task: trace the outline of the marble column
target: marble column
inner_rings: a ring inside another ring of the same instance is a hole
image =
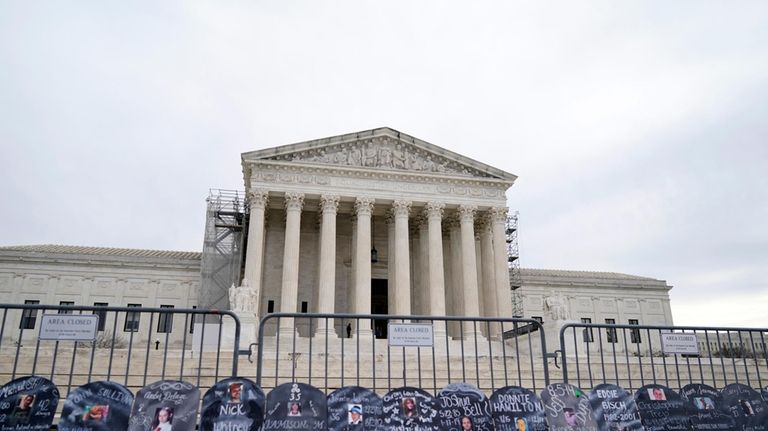
[[[492,233],[494,264],[495,273],[497,316],[504,318],[513,318],[512,299],[510,288],[508,260],[506,245],[506,222],[508,209],[504,207],[491,208],[489,213],[492,225]]]
[[[395,303],[391,314],[407,315],[411,313],[410,270],[410,263],[408,217],[410,212],[411,202],[403,200],[397,200],[393,202],[393,211],[395,219],[395,252],[396,256],[395,265]]]
[[[418,286],[419,292],[419,306],[418,314],[426,315],[430,315],[430,282],[429,261],[429,241],[428,220],[425,215],[419,215],[415,221],[418,228],[418,265],[414,269],[421,275]]]
[[[462,257],[460,222],[458,213],[456,213],[447,220],[449,232],[450,252],[451,253],[450,260],[451,261],[450,270],[451,277],[450,288],[453,305],[452,314],[455,316],[464,316],[464,300],[462,284],[463,284]],[[458,322],[453,322],[449,327],[450,336],[461,337],[460,327]]]
[[[355,313],[360,314],[371,314],[371,308],[371,216],[373,208],[374,199],[367,197],[358,197],[355,202],[355,211],[357,219],[356,228],[355,265]],[[357,322],[357,331],[353,331],[353,336],[358,333],[362,337],[372,337],[371,321],[367,319],[362,319]]]
[[[392,211],[388,211],[386,217],[386,221],[388,228],[387,266],[388,286],[388,314],[394,314],[396,299],[396,278],[395,274],[396,260],[397,257],[395,251],[395,218]]]
[[[442,220],[444,204],[437,202],[428,202],[426,206],[426,215],[428,226],[428,264],[430,300],[429,307],[429,311],[431,315],[442,316],[446,314],[445,303],[445,290],[443,260],[442,226]]]
[[[245,265],[244,278],[256,295],[256,304],[260,304],[261,288],[263,273],[264,249],[265,223],[265,213],[268,202],[268,192],[263,190],[250,190],[248,197],[250,208],[247,251]],[[253,311],[258,314],[259,308]]]
[[[497,305],[497,288],[495,280],[495,265],[493,244],[492,237],[492,222],[489,214],[484,214],[480,219],[479,229],[480,239],[480,245],[482,282],[480,290],[481,292],[480,296],[482,308],[482,315],[486,317],[494,317],[498,316]],[[492,336],[498,332],[497,325],[493,324],[491,325],[483,325],[483,331],[487,336]]]
[[[458,208],[460,219],[461,248],[462,266],[463,296],[464,316],[471,317],[479,316],[477,273],[474,226],[474,218],[477,207],[470,205],[462,205]],[[472,324],[464,324],[464,336],[467,337],[476,335]]]
[[[426,204],[425,215],[428,226],[428,251],[429,295],[429,314],[435,316],[442,316],[446,315],[445,299],[446,298],[445,291],[443,257],[442,224],[443,209],[445,205],[439,202],[429,202]],[[445,335],[446,327],[444,322],[434,322],[436,339],[442,339]]]
[[[322,195],[320,199],[320,206],[322,214],[320,238],[319,283],[317,309],[319,313],[333,313],[335,302],[336,236],[336,219],[340,197],[336,195]],[[335,335],[334,330],[333,320],[319,319],[317,323],[317,334],[322,336],[327,335]],[[332,328],[327,332],[327,327]]]
[[[285,194],[286,219],[285,232],[285,239],[282,274],[281,303],[281,312],[297,313],[299,262],[300,232],[300,223],[304,197],[303,193],[289,192]],[[294,318],[281,318],[279,328],[281,337],[295,335]]]

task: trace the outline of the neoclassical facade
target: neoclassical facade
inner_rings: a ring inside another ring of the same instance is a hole
[[[240,316],[254,320],[273,312],[305,312],[408,315],[512,317],[512,297],[506,247],[505,224],[507,213],[506,191],[514,184],[516,176],[388,128],[377,129],[241,154],[249,210],[241,288],[248,288],[249,295],[235,295]],[[0,246],[0,291],[6,303],[21,303],[206,308],[209,287],[201,276],[201,253],[44,245]],[[662,280],[616,273],[522,269],[522,317],[542,319],[548,338],[555,339],[560,325],[569,322],[672,325],[668,283]],[[280,327],[265,327],[268,336],[279,330],[309,338],[326,332],[324,319],[311,329],[300,320],[283,319]],[[362,321],[356,335],[386,337],[386,321]],[[193,329],[180,320],[167,329],[179,343]],[[340,321],[329,320],[334,326],[327,331],[344,337],[346,329]],[[448,326],[448,334],[456,339],[477,334],[461,333],[460,327]],[[117,332],[130,325],[124,322],[116,323]],[[151,322],[134,322],[143,328]],[[8,314],[12,322],[21,317]]]
[[[410,315],[511,316],[512,306],[508,273],[505,228],[507,212],[506,191],[514,183],[516,176],[388,128],[373,130],[251,152],[241,155],[250,212],[244,282],[258,294],[259,316],[270,311]],[[366,322],[361,322],[360,333],[384,336],[385,326],[373,328]],[[284,318],[279,331],[293,332],[295,323]],[[299,335],[311,335],[299,327]]]

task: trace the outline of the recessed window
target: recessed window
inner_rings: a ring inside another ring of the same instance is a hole
[[[586,342],[593,342],[593,333],[592,328],[585,328],[583,331],[583,341]],[[581,318],[581,323],[590,324],[592,323],[591,318]]]
[[[35,309],[25,309],[22,311],[22,315],[19,327],[19,329],[34,329],[36,324],[37,310]],[[24,305],[35,305],[41,302],[38,300],[25,300]]]
[[[189,329],[189,333],[191,334],[194,333],[194,326],[195,322],[196,314],[191,314]],[[192,309],[197,309],[197,306],[192,306]]]
[[[168,333],[172,332],[173,317],[173,313],[160,313],[158,318],[157,333]],[[172,309],[175,306],[171,305],[161,305],[160,308]]]
[[[76,302],[72,301],[60,301],[60,306],[74,306]],[[59,309],[57,314],[72,314],[74,310],[68,309]]]
[[[607,342],[612,343],[616,343],[617,341],[617,333],[615,328],[607,328],[606,332],[607,334]],[[605,323],[611,325],[615,325],[615,319],[609,318],[610,319],[605,319]]]
[[[267,306],[267,313],[273,313],[274,311],[274,300],[269,300]]]
[[[107,311],[103,310],[97,310],[93,313],[98,316],[98,331],[104,331],[105,325],[106,323]],[[95,302],[94,305],[95,306],[107,307],[109,303]]]
[[[638,329],[631,329],[631,342],[636,344],[640,344],[641,343],[641,339],[640,330]],[[629,319],[628,321],[629,325],[639,325],[639,320],[637,319]]]
[[[137,332],[139,328],[140,320],[140,312],[128,311],[126,314],[124,326],[124,332]],[[137,307],[135,308],[141,307],[141,304],[128,304],[127,307]]]
[[[537,322],[541,324],[542,322],[543,324],[543,317],[541,316],[532,316],[531,318]]]
[[[308,311],[308,302],[306,301],[302,301],[301,306],[301,313],[307,313]]]

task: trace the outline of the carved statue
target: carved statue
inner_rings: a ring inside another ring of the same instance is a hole
[[[545,302],[548,309],[553,320],[567,320],[570,316],[567,299],[562,294],[553,292],[546,298]]]
[[[256,312],[257,305],[256,300],[257,296],[255,290],[249,287],[247,282],[244,278],[242,286],[238,287],[233,284],[229,289],[228,293],[231,310],[235,311],[250,312]]]
[[[364,149],[364,155],[363,153],[364,161],[364,166],[371,167],[376,166],[377,150],[373,143],[369,143]]]
[[[400,144],[397,144],[393,152],[393,160],[394,168],[401,169],[406,169],[406,163],[407,155]]]

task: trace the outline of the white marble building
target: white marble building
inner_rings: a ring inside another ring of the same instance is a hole
[[[378,314],[484,316],[512,316],[512,307],[504,227],[507,211],[506,193],[516,176],[388,128],[373,130],[245,153],[242,158],[245,185],[251,208],[243,286],[252,291],[252,305],[240,308],[239,314],[256,318],[272,311]],[[0,247],[0,293],[6,303],[59,303],[196,307],[200,285],[200,253],[51,246]],[[523,269],[524,316],[540,318],[549,327],[554,322],[579,321],[652,324],[672,324],[667,284],[661,280],[609,273]],[[268,328],[312,337],[309,330],[284,319],[281,328]],[[361,334],[384,334],[369,325],[360,327]],[[456,333],[448,331],[455,338],[469,335]],[[340,336],[344,328],[335,327]]]

